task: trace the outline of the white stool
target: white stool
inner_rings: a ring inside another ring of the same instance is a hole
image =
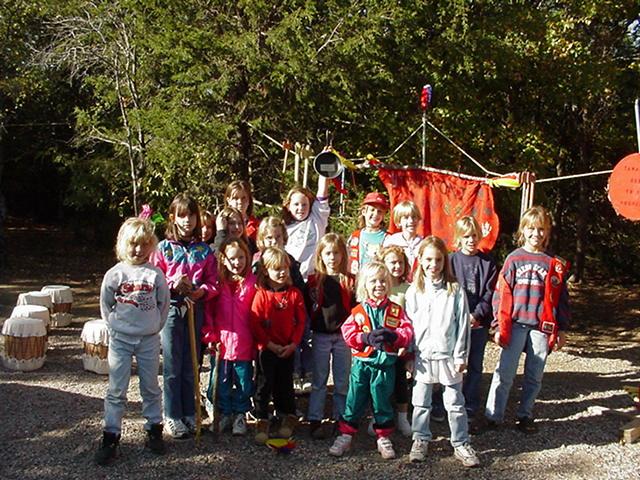
[[[73,318],[71,312],[73,301],[73,296],[71,288],[69,286],[61,285],[47,285],[42,288],[42,292],[47,294],[51,297],[53,311],[51,321],[52,326],[57,327],[65,327],[71,324]]]
[[[46,330],[42,320],[28,317],[11,317],[4,322],[2,332],[4,336],[5,346],[5,352],[3,358],[4,364],[8,369],[23,371],[29,371],[38,369],[42,367],[45,361],[46,355]]]
[[[99,319],[94,319],[86,322],[81,333],[81,338],[83,342],[84,352],[82,356],[83,366],[85,370],[104,375],[108,375],[109,371],[108,358],[109,335],[106,321]]]

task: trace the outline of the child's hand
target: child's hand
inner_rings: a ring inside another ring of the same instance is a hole
[[[175,284],[174,289],[179,295],[186,295],[190,293],[193,287],[191,282],[188,276],[184,275],[180,277],[179,281]]]
[[[469,316],[470,324],[471,329],[476,329],[482,327],[481,323],[472,315],[474,314],[470,314]]]
[[[191,300],[196,301],[200,299],[204,296],[205,292],[203,288],[198,288],[198,289],[188,292],[188,296]]]
[[[407,353],[407,349],[404,347],[400,347],[398,350],[398,357],[402,357],[403,356]]]
[[[465,363],[461,363],[463,364],[455,364],[455,368],[457,372],[462,373],[466,370],[467,364]]]
[[[558,351],[562,349],[566,343],[567,339],[567,335],[565,331],[561,331],[558,333],[558,337],[555,344],[553,348],[554,351]]]
[[[501,343],[500,336],[500,332],[498,331],[496,331],[493,338],[494,342],[495,343],[502,348],[503,348],[506,346]]]
[[[275,343],[270,341],[267,345],[266,348],[271,351],[279,357],[284,347]]]
[[[291,356],[295,351],[296,347],[296,343],[291,343],[283,347],[279,355],[277,355],[281,358],[287,358]]]
[[[207,346],[210,354],[214,355],[217,351],[219,347],[219,344],[217,343],[209,342]]]
[[[226,217],[222,217],[222,215],[217,215],[216,220],[216,229],[219,231],[225,230],[226,232],[227,226],[227,219]]]

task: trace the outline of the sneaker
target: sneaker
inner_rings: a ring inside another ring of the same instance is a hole
[[[153,424],[147,432],[147,440],[146,445],[149,449],[152,452],[159,455],[164,455],[166,451],[165,444],[163,437],[163,424]]]
[[[109,464],[117,455],[117,450],[119,445],[120,435],[108,432],[103,432],[103,437],[100,448],[96,452],[94,456],[94,460],[97,465],[104,466]]]
[[[332,446],[330,447],[329,452],[331,455],[339,457],[341,456],[346,452],[350,450],[352,441],[352,436],[347,434],[340,434],[335,440]]]
[[[310,374],[306,374],[301,382],[301,390],[303,394],[310,394],[312,390],[312,375]]]
[[[466,467],[476,467],[480,465],[480,462],[476,453],[469,443],[464,444],[454,448],[454,456]]]
[[[242,413],[238,413],[233,420],[232,430],[232,434],[238,436],[243,436],[247,433],[246,416]]]
[[[369,436],[374,437],[376,436],[376,433],[374,429],[375,419],[372,417],[369,423],[367,428],[367,432]]]
[[[164,428],[168,431],[169,435],[174,439],[186,439],[189,435],[189,431],[185,424],[179,419],[165,418],[164,424]]]
[[[414,439],[413,443],[410,451],[409,458],[411,462],[420,462],[425,461],[427,456],[428,450],[429,441],[421,439]]]
[[[232,415],[222,415],[219,422],[218,427],[218,431],[221,433],[232,430],[232,425],[233,427],[234,420]]]
[[[302,388],[303,384],[299,374],[294,374],[293,377],[293,382],[294,392],[297,396],[298,395],[302,394]]]
[[[533,419],[528,417],[519,418],[516,422],[516,428],[523,433],[528,434],[533,434],[538,432],[538,428],[535,423]]]
[[[377,440],[377,448],[383,459],[387,460],[396,458],[396,454],[393,448],[393,445],[391,441],[388,437],[379,437]]]
[[[187,430],[191,435],[195,435],[197,429],[196,420],[194,416],[187,416],[182,419],[183,424],[184,424],[187,429]]]

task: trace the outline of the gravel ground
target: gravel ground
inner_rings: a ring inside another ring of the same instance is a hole
[[[304,424],[296,432],[297,448],[289,455],[277,455],[266,447],[255,446],[250,438],[203,436],[199,446],[192,440],[167,442],[168,454],[160,458],[145,451],[137,376],[132,377],[119,460],[107,468],[93,466],[92,459],[99,442],[107,378],[82,370],[80,323],[52,331],[46,365],[36,372],[19,373],[0,368],[0,479],[139,479],[162,478],[191,479],[334,479],[476,478],[497,479],[640,479],[640,442],[625,446],[618,442],[618,430],[627,420],[615,415],[599,415],[593,407],[632,410],[632,400],[622,389],[623,384],[640,384],[640,291],[635,286],[617,286],[608,281],[577,287],[571,292],[575,329],[567,349],[550,356],[536,410],[540,433],[527,437],[512,428],[519,384],[514,385],[504,428],[471,438],[483,464],[480,469],[466,470],[453,458],[446,424],[433,423],[434,437],[427,463],[416,465],[407,462],[411,441],[395,434],[393,440],[400,459],[384,462],[377,453],[374,440],[360,432],[351,453],[340,460],[327,455],[331,440],[312,441]],[[103,273],[114,263],[112,252],[97,250],[92,242],[75,238],[64,228],[31,224],[11,218],[7,230],[11,266],[0,274],[0,322],[9,315],[19,293],[50,284],[66,284],[73,287],[75,320],[82,321],[98,316],[98,290]],[[491,372],[495,364],[498,348],[488,345],[484,372]],[[305,410],[307,398],[301,397],[298,408]],[[490,380],[490,373],[485,373],[485,391]],[[0,338],[0,354],[4,344]]]
[[[396,433],[393,440],[400,458],[384,462],[376,452],[374,441],[363,432],[357,437],[352,452],[340,460],[327,455],[331,440],[311,441],[304,424],[296,432],[297,448],[289,455],[278,455],[267,448],[253,445],[250,438],[204,435],[198,447],[193,440],[168,441],[168,455],[159,457],[145,451],[137,376],[132,377],[128,408],[124,421],[120,457],[112,466],[100,468],[91,463],[101,432],[102,402],[107,386],[107,378],[82,370],[80,324],[53,330],[45,366],[38,371],[23,373],[0,369],[0,395],[3,407],[0,411],[0,479],[73,478],[84,479],[117,478],[138,479],[158,478],[223,479],[275,478],[310,479],[335,478],[493,478],[551,479],[606,478],[624,479],[639,478],[640,444],[622,445],[617,441],[619,428],[626,420],[617,416],[599,414],[588,407],[599,406],[629,410],[632,400],[621,390],[621,384],[640,382],[637,342],[624,342],[609,351],[594,341],[591,350],[574,347],[550,356],[536,411],[541,431],[527,437],[513,429],[513,411],[518,389],[513,389],[506,424],[500,430],[473,437],[472,441],[484,464],[478,469],[466,470],[452,456],[446,424],[433,424],[434,436],[427,463],[417,465],[408,463],[409,440]],[[487,353],[486,372],[494,367],[498,349],[491,343]],[[306,407],[306,397],[299,399],[299,407]],[[485,373],[485,387],[491,376]],[[636,359],[632,364],[629,354]]]

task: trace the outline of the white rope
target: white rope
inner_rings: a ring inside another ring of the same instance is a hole
[[[613,170],[604,170],[606,171],[590,172],[580,174],[568,175],[564,176],[554,177],[540,179],[536,179],[535,183],[543,183],[571,179],[598,175],[609,174],[613,172]]]
[[[422,125],[421,125],[413,131],[393,152],[387,155],[381,156],[377,156],[374,158],[381,159],[387,159],[393,157],[400,149],[406,145],[408,141],[420,131],[423,129]],[[366,161],[368,157],[355,157],[353,158],[346,159],[353,162],[356,161]]]
[[[487,174],[495,176],[502,176],[502,174],[491,171],[487,169],[464,150],[460,147],[443,132],[433,125],[430,121],[426,120],[427,125],[428,125],[444,138],[469,159],[477,166]]]

